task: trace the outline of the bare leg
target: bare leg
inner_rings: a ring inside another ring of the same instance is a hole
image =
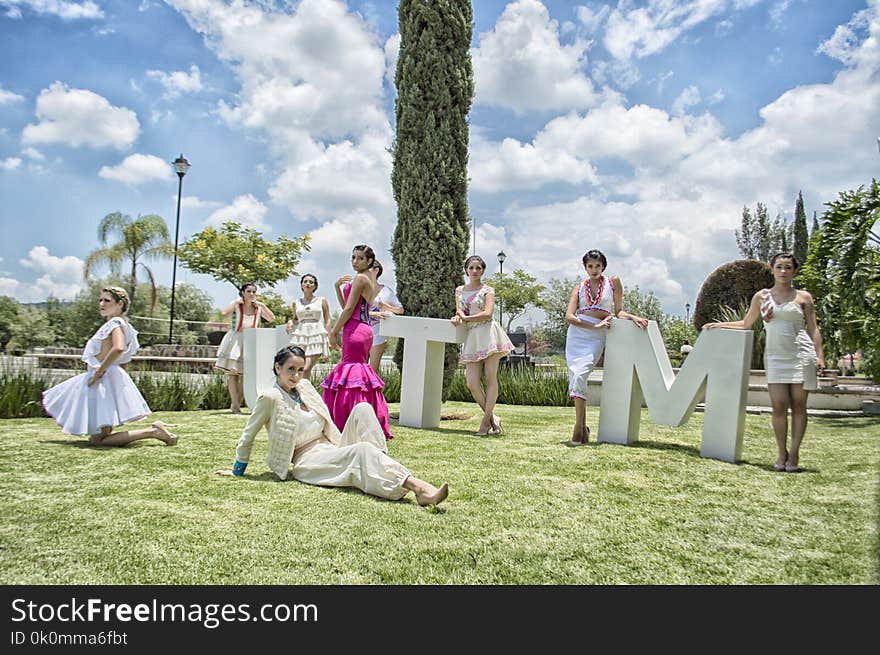
[[[231,399],[230,411],[235,414],[241,413],[241,396],[239,393],[238,378],[241,376],[229,374],[231,375],[227,375],[227,384]]]
[[[772,409],[772,422],[777,448],[777,454],[776,469],[780,471],[780,467],[784,467],[788,458],[787,443],[788,421],[788,410],[791,405],[790,385],[785,384],[769,383],[768,388]]]
[[[491,427],[490,421],[488,421],[485,412],[486,397],[483,390],[481,381],[485,359],[477,362],[467,362],[465,375],[467,386],[474,400],[484,412],[484,415],[477,434],[486,435]]]
[[[306,379],[310,379],[310,375],[313,368],[317,362],[320,358],[320,355],[314,355],[305,357],[305,364],[302,377]]]
[[[443,501],[448,495],[448,483],[444,483],[438,488],[422,480],[416,478],[410,475],[403,483],[403,487],[414,492],[419,506],[436,505]]]
[[[572,443],[588,443],[588,434],[585,422],[586,408],[586,400],[578,397],[574,397],[575,411],[575,422],[571,439]]]
[[[375,372],[381,376],[381,359],[387,346],[387,342],[383,342],[372,347],[369,356],[369,363]]]
[[[807,422],[807,405],[808,391],[804,390],[802,384],[790,384],[792,421],[791,422],[791,446],[786,465],[786,470],[797,470],[799,459],[799,449],[806,430]]]
[[[91,445],[102,446],[124,446],[134,441],[150,438],[155,438],[166,443],[166,445],[172,446],[177,443],[179,437],[167,430],[165,424],[160,421],[155,421],[149,428],[112,433],[112,427],[109,426],[102,428],[102,434],[91,435],[89,441]]]
[[[485,403],[483,407],[484,413],[484,420],[488,416],[490,426],[495,433],[500,433],[501,429],[500,423],[500,419],[494,415],[494,410],[499,393],[499,387],[497,375],[500,362],[502,356],[499,352],[490,356],[484,361],[483,372],[485,383]]]

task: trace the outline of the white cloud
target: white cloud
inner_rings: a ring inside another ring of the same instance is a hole
[[[576,11],[578,19],[588,34],[592,34],[597,32],[609,14],[610,9],[610,5],[600,5],[597,3],[590,3],[577,7]]]
[[[38,150],[34,148],[30,147],[26,147],[21,151],[23,155],[34,161],[41,161],[45,160],[45,156]]]
[[[504,231],[495,239],[483,237],[485,226],[478,227],[478,252],[503,245],[514,268],[518,259],[542,279],[580,274],[579,256],[589,247],[600,247],[609,257],[609,273],[621,275],[625,286],[653,290],[669,312],[691,302],[705,278],[720,262],[738,258],[732,231],[739,225],[742,206],[766,203],[771,216],[792,211],[798,191],[803,190],[808,208],[819,209],[841,191],[866,182],[877,168],[876,109],[880,102],[880,2],[872,0],[870,16],[861,16],[869,34],[848,44],[845,59],[853,64],[838,73],[831,83],[800,86],[790,90],[760,109],[761,125],[735,138],[725,138],[719,123],[709,114],[676,116],[642,104],[627,108],[620,102],[608,102],[582,116],[574,113],[551,120],[531,141],[537,149],[560,148],[584,161],[588,156],[601,173],[605,159],[626,161],[634,172],[599,178],[598,186],[574,200],[533,206],[512,202],[503,212]]]
[[[105,98],[93,92],[82,89],[70,89],[67,85],[56,81],[48,89],[44,89],[37,98],[36,109],[37,124],[28,124],[22,132],[22,142],[26,144],[62,143],[75,147],[84,145],[92,148],[109,147],[123,149],[131,145],[137,137],[140,129],[136,114],[127,108],[114,106]]]
[[[690,85],[684,89],[672,104],[672,108],[673,114],[678,115],[685,114],[690,107],[700,104],[702,100],[699,89],[695,85]]]
[[[495,192],[507,190],[535,189],[548,183],[563,182],[571,184],[588,183],[594,184],[598,181],[594,169],[588,161],[566,151],[562,144],[540,142],[524,143],[508,137],[500,142],[490,143],[474,133],[470,140],[469,173],[471,190]]]
[[[269,190],[270,196],[275,203],[285,205],[296,216],[323,219],[331,218],[340,212],[353,212],[363,208],[376,217],[383,217],[382,224],[390,226],[393,220],[393,206],[390,179],[392,159],[387,149],[387,143],[383,138],[366,137],[358,144],[347,141],[330,145],[321,152],[310,156],[297,165],[290,165],[275,181]]]
[[[399,51],[401,35],[398,33],[389,37],[385,42],[384,49],[386,63],[385,70],[385,77],[389,86],[394,88],[397,63],[399,55]]]
[[[203,200],[195,196],[188,196],[184,195],[181,199],[181,207],[187,209],[206,209],[215,208],[221,206],[223,203],[216,201]],[[177,200],[177,196],[175,193],[172,197],[174,203],[176,204]]]
[[[9,295],[22,302],[38,302],[46,300],[50,296],[63,300],[72,300],[84,286],[83,277],[83,260],[73,256],[58,257],[51,255],[45,246],[35,246],[28,253],[28,257],[18,261],[21,265],[34,271],[38,277],[34,282],[24,282],[8,277],[0,278],[0,295]]]
[[[557,21],[551,19],[545,6],[537,0],[517,0],[507,5],[492,31],[481,33],[478,38],[478,46],[471,51],[475,78],[475,102],[509,108],[517,112],[590,107],[597,102],[597,95],[590,80],[582,71],[587,64],[588,41],[578,38],[572,44],[563,45],[560,41]]]
[[[236,105],[222,105],[220,114],[229,124],[271,131],[279,136],[304,130],[316,138],[345,136],[366,131],[386,131],[388,123],[381,106],[385,68],[385,54],[379,39],[357,15],[348,12],[346,5],[338,0],[302,0],[290,12],[263,10],[260,6],[237,3],[232,5],[216,0],[170,0],[182,12],[191,26],[205,36],[207,43],[238,75],[242,87]]]
[[[758,4],[764,0],[648,0],[642,7],[630,2],[620,2],[607,18],[603,46],[617,59],[626,60],[633,57],[642,58],[662,51],[684,33],[702,23],[729,10],[738,11]]]
[[[846,25],[837,26],[832,36],[819,45],[816,52],[825,54],[831,58],[836,59],[849,66],[855,65],[858,61],[859,57],[864,55],[866,51],[876,50],[876,44],[871,48],[865,41],[865,32],[871,28],[872,16],[876,21],[877,1],[869,1],[869,8],[857,12]]]
[[[216,0],[170,0],[194,29],[203,34],[208,46],[234,71],[241,86],[233,101],[220,102],[217,113],[228,125],[264,134],[276,159],[268,169],[278,171],[267,192],[274,203],[285,206],[295,218],[320,222],[314,233],[320,233],[321,222],[328,221],[325,232],[332,232],[343,216],[360,216],[364,221],[390,229],[395,216],[390,182],[392,130],[385,108],[385,78],[397,50],[393,37],[383,43],[374,27],[339,0],[305,0],[278,12],[269,3],[232,5]]]
[[[70,0],[0,0],[0,7],[5,7],[7,16],[14,19],[22,19],[22,8],[27,8],[36,13],[56,16],[65,21],[84,19],[99,19],[104,17],[104,13],[96,3],[91,0],[86,0],[82,2],[77,2]]]
[[[580,157],[590,156],[594,162],[600,159],[620,159],[638,168],[649,169],[666,168],[687,154],[696,152],[720,137],[722,129],[720,125],[711,115],[672,117],[662,110],[643,105],[625,108],[619,100],[607,103],[583,116],[572,114],[554,119],[548,123],[535,139],[536,144],[560,147]]]
[[[251,194],[247,194],[236,197],[231,204],[217,210],[212,213],[206,221],[207,225],[219,226],[225,221],[236,221],[247,227],[268,231],[268,226],[263,222],[268,209],[264,204]]]
[[[0,161],[0,169],[10,171],[18,169],[21,166],[22,162],[21,158],[15,157],[8,157]]]
[[[777,0],[772,6],[769,11],[770,19],[775,28],[781,27],[783,23],[784,15],[791,3],[791,0]]]
[[[156,156],[136,153],[128,156],[124,160],[114,167],[104,166],[99,170],[98,175],[105,179],[115,180],[133,186],[156,180],[166,180],[172,178],[172,171],[169,163]]]
[[[147,75],[149,78],[157,81],[165,88],[164,98],[168,100],[172,100],[184,94],[198,93],[202,88],[200,73],[200,69],[195,65],[191,65],[189,74],[183,71],[174,71],[170,73],[158,70],[148,70]]]
[[[0,84],[0,106],[16,102],[20,102],[24,100],[24,96],[5,90]]]
[[[670,79],[674,77],[674,71],[670,70],[660,74],[656,79],[656,89],[658,95],[662,95],[665,87],[665,83]]]

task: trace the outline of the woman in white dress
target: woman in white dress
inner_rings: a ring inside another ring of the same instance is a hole
[[[818,375],[825,367],[822,338],[818,328],[813,300],[810,292],[793,288],[792,281],[800,265],[791,253],[777,253],[769,260],[774,278],[774,287],[755,292],[745,317],[741,321],[706,323],[704,329],[724,328],[749,329],[759,318],[763,318],[766,335],[765,354],[765,371],[772,410],[772,423],[778,452],[774,467],[776,471],[799,472],[799,451],[807,423],[807,393],[818,388]],[[788,447],[788,413],[791,409],[791,443]]]
[[[267,466],[282,480],[286,480],[292,463],[292,478],[308,484],[335,487],[355,487],[368,494],[392,500],[399,500],[412,490],[419,505],[436,505],[448,497],[447,483],[438,488],[413,476],[409,470],[388,455],[385,435],[371,406],[367,403],[356,404],[340,433],[330,416],[329,410],[313,386],[303,375],[305,367],[305,352],[297,346],[287,346],[276,353],[273,368],[276,378],[273,388],[260,395],[237,445],[233,469],[216,471],[217,475],[242,477],[248,464],[255,437],[264,426],[268,432]]]
[[[569,394],[575,405],[575,421],[571,441],[571,445],[585,445],[589,442],[590,429],[586,424],[586,408],[588,377],[603,353],[607,332],[614,317],[632,320],[636,325],[643,329],[647,327],[647,319],[626,312],[622,310],[623,286],[619,277],[603,275],[607,264],[607,257],[599,250],[589,250],[581,259],[588,276],[572,289],[566,313],[568,327],[566,339],[566,359],[569,370]]]
[[[466,337],[462,345],[460,360],[466,367],[466,382],[471,395],[484,413],[477,435],[500,434],[502,430],[500,418],[493,413],[499,392],[497,376],[500,360],[514,350],[514,346],[500,324],[493,319],[495,293],[493,288],[482,283],[482,277],[486,267],[485,261],[474,254],[465,261],[464,268],[469,281],[455,290],[456,313],[450,320],[456,326],[463,324],[467,327]],[[485,382],[485,391],[481,383],[481,377]]]
[[[287,322],[287,331],[290,336],[290,344],[298,346],[305,350],[306,362],[303,377],[310,380],[310,373],[314,366],[321,358],[329,355],[329,347],[328,334],[331,328],[329,304],[325,297],[315,295],[319,282],[314,274],[306,274],[301,277],[302,298],[295,300],[292,307],[294,316]]]
[[[372,266],[376,273],[378,292],[369,311],[373,333],[373,340],[369,358],[370,366],[381,376],[381,359],[387,346],[387,337],[379,334],[380,319],[386,318],[392,314],[397,315],[404,315],[404,309],[394,290],[386,285],[378,284],[378,278],[383,274],[383,266],[376,260]]]
[[[257,286],[252,283],[246,283],[239,288],[239,298],[233,301],[220,312],[223,317],[233,315],[231,328],[224,336],[218,349],[215,367],[227,373],[227,383],[231,399],[231,413],[241,413],[241,403],[243,396],[243,362],[242,333],[244,329],[259,327],[261,318],[271,322],[275,320],[275,314],[264,304],[256,300]]]
[[[155,438],[169,445],[177,444],[177,436],[167,430],[166,425],[160,421],[153,422],[150,428],[113,433],[114,427],[144,418],[152,412],[141,394],[123,367],[132,359],[139,347],[137,334],[124,317],[130,302],[127,292],[123,288],[110,286],[102,289],[99,299],[99,311],[106,321],[87,342],[81,359],[88,366],[88,371],[67,380],[43,392],[43,407],[67,435],[90,435],[89,443],[99,446],[123,446],[136,440]]]

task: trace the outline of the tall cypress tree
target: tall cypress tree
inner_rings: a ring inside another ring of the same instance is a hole
[[[391,251],[396,267],[397,293],[408,314],[433,318],[450,318],[454,312],[454,288],[463,281],[462,265],[467,253],[469,226],[467,196],[468,120],[474,89],[472,64],[469,52],[473,18],[471,0],[399,0],[400,48],[396,72],[396,135],[393,157],[392,185],[398,213]],[[458,346],[448,344],[444,377],[444,395],[458,362]],[[400,341],[394,360],[400,365],[403,345]]]
[[[802,191],[800,191],[796,202],[794,222],[794,236],[793,253],[802,266],[806,261],[809,245],[809,238],[803,199]]]

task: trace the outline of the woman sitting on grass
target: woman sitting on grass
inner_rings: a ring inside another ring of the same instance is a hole
[[[392,500],[402,499],[409,491],[413,491],[419,506],[435,505],[447,498],[449,486],[445,483],[439,488],[415,477],[402,465],[388,456],[385,435],[371,406],[364,402],[354,405],[341,434],[330,417],[330,412],[310,382],[304,378],[305,352],[297,346],[286,346],[276,353],[274,360],[275,386],[259,396],[238,443],[233,469],[216,471],[221,476],[243,476],[248,463],[255,436],[264,425],[269,435],[267,465],[282,480],[286,479],[292,461],[294,479],[313,485],[339,487],[355,487],[368,494]]]

